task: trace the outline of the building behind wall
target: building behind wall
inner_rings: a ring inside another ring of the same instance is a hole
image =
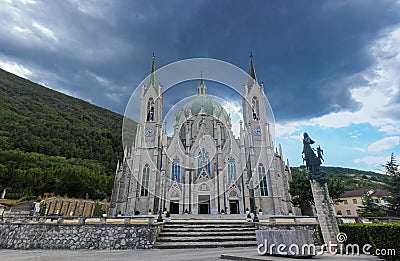
[[[348,216],[359,216],[361,209],[363,205],[362,196],[363,198],[364,193],[369,193],[374,203],[381,206],[386,206],[388,203],[387,199],[390,195],[390,192],[386,190],[379,190],[381,189],[374,190],[355,190],[347,191],[342,194],[334,205],[335,209],[337,215]]]
[[[193,92],[197,92],[196,97],[185,104],[175,116],[173,138],[168,138],[162,122],[162,88],[156,76],[155,58],[153,57],[149,81],[142,89],[140,121],[137,126],[135,142],[132,148],[125,148],[123,161],[117,166],[115,182],[110,205],[109,215],[132,215],[136,212],[143,214],[150,212],[156,213],[159,209],[167,209],[173,214],[189,213],[194,214],[217,214],[223,211],[232,214],[241,214],[255,206],[266,214],[284,215],[289,213],[300,214],[299,210],[292,206],[287,184],[291,179],[289,163],[284,161],[281,146],[275,152],[267,115],[267,103],[264,93],[264,86],[258,82],[252,56],[250,57],[249,78],[243,89],[243,100],[242,105],[243,119],[240,123],[240,134],[238,138],[233,137],[231,118],[223,107],[216,101],[207,95],[207,87],[202,75],[197,87],[193,85]]]

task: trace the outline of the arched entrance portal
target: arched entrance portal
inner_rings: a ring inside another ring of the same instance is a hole
[[[198,196],[199,214],[210,214],[210,195],[200,195]]]
[[[229,194],[229,204],[230,214],[238,214],[240,213],[239,206],[239,200],[237,192],[234,190],[232,190]]]

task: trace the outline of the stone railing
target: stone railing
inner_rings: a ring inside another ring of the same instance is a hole
[[[318,224],[318,217],[314,216],[289,216],[285,215],[283,216],[270,216],[267,218],[260,220],[260,224],[279,225],[307,225]],[[342,217],[337,215],[337,221],[339,224],[346,223],[385,223],[400,222],[400,218],[396,217],[368,217],[348,216]]]
[[[400,222],[400,218],[398,217],[368,217],[350,216],[347,216],[343,217],[337,217],[338,222],[339,224],[348,223],[361,223],[365,224],[372,223],[391,223]]]
[[[74,225],[97,224],[103,225],[106,224],[122,224],[126,225],[135,224],[144,224],[152,225],[155,221],[155,217],[151,215],[133,216],[109,217],[95,217],[73,216],[58,216],[54,215],[50,216],[37,216],[25,215],[27,216],[19,215],[10,215],[8,216],[0,217],[0,223],[25,224],[53,224]]]

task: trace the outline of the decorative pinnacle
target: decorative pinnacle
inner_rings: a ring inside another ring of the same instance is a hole
[[[252,81],[255,81],[257,84],[258,82],[255,69],[253,57],[252,51],[250,55],[249,69],[248,73],[250,76],[248,83],[251,85]]]
[[[156,70],[155,59],[155,55],[153,51],[152,60],[151,71],[150,73],[149,86],[152,85],[155,87],[157,86]]]
[[[198,94],[201,95],[206,95],[207,87],[206,87],[203,75],[203,72],[201,71],[200,81],[198,87],[197,86]]]

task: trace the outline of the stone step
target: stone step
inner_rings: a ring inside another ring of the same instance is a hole
[[[257,230],[253,227],[247,227],[233,228],[229,228],[209,227],[181,227],[177,228],[165,227],[161,230],[167,232],[199,232],[208,231],[212,232],[221,231],[227,232],[228,231],[253,231]]]
[[[200,232],[198,231],[184,231],[177,233],[177,231],[175,231],[167,232],[163,230],[159,235],[161,237],[175,236],[176,237],[188,237],[209,236],[222,236],[226,235],[227,236],[240,236],[251,235],[255,235],[255,231],[254,230],[242,231],[213,231],[205,230]]]
[[[235,241],[251,241],[256,242],[256,236],[254,235],[247,236],[208,236],[188,237],[173,237],[175,236],[168,237],[160,236],[157,240],[157,242],[210,242],[208,243],[212,242]]]
[[[256,247],[256,245],[257,245],[255,241],[229,241],[225,242],[212,242],[212,245],[208,242],[157,242],[154,246],[154,248],[161,249],[171,249],[190,248],[213,248],[224,247],[228,248],[233,247],[247,247],[252,246]]]

